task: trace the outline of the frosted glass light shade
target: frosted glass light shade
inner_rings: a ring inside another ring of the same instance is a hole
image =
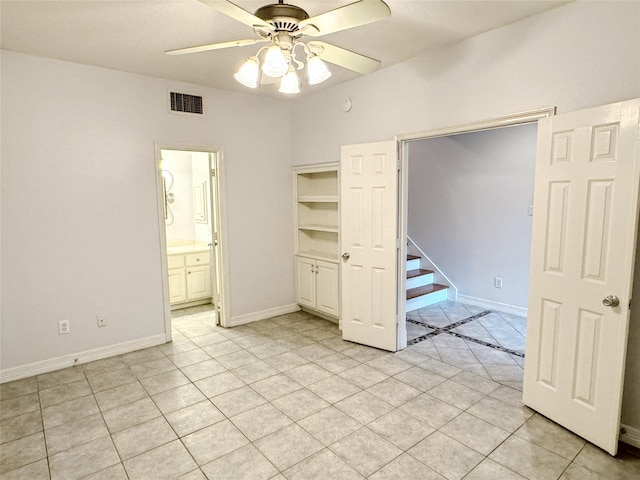
[[[276,45],[272,45],[268,48],[262,67],[262,71],[268,76],[275,78],[281,77],[287,73],[288,65],[281,48]]]
[[[299,80],[297,75],[294,69],[290,68],[288,72],[282,77],[280,85],[279,92],[289,94],[294,94],[300,92],[299,85]]]
[[[307,68],[308,84],[313,85],[318,84],[328,79],[331,75],[331,73],[324,62],[316,55],[310,55],[307,59]]]
[[[259,72],[259,63],[257,57],[249,57],[245,62],[240,68],[234,75],[234,77],[238,82],[247,87],[252,88],[256,88],[258,84]]]

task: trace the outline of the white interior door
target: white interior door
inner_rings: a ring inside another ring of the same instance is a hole
[[[638,215],[638,185],[640,178],[638,145],[640,99],[542,119],[539,123],[535,188],[529,306],[523,399],[524,403],[612,454],[616,453],[617,447],[634,264]]]
[[[220,242],[220,227],[221,223],[220,206],[220,199],[218,185],[219,174],[218,159],[218,154],[209,152],[209,170],[210,174],[208,183],[210,187],[207,193],[208,197],[209,209],[211,213],[210,220],[211,232],[210,253],[210,286],[212,298],[212,302],[215,306],[216,310],[216,323],[220,324],[223,318],[222,313],[222,278],[220,266],[221,251]]]
[[[396,293],[397,243],[398,234],[397,157],[396,141],[369,144],[342,146],[340,180],[341,188],[341,241],[342,267],[341,297],[342,305],[342,333],[345,340],[392,351],[396,350],[397,297]]]

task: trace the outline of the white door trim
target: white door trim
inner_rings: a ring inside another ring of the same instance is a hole
[[[210,145],[201,145],[155,142],[156,195],[160,246],[161,274],[165,332],[166,342],[172,341],[171,318],[171,311],[169,301],[168,274],[166,229],[164,214],[164,205],[161,163],[161,150],[170,150],[211,153],[217,165],[216,177],[210,177],[216,181],[217,201],[212,203],[212,208],[218,207],[218,225],[212,227],[217,230],[219,243],[218,248],[219,253],[216,263],[216,275],[219,279],[220,287],[222,291],[218,292],[220,297],[219,323],[225,327],[228,323],[230,309],[229,288],[227,240],[226,233],[227,229],[226,210],[226,196],[224,190],[224,165],[222,148]]]
[[[462,125],[452,126],[412,133],[396,135],[399,150],[398,155],[400,162],[398,201],[399,215],[399,233],[400,237],[398,253],[398,324],[397,344],[398,350],[406,348],[407,344],[406,322],[401,321],[406,317],[405,305],[407,238],[408,200],[408,143],[414,141],[499,128],[537,122],[541,118],[553,116],[556,110],[555,106],[535,110],[512,114]]]

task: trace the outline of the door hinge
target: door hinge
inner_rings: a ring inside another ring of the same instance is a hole
[[[399,159],[398,158],[396,162],[397,170],[400,171],[401,169],[401,160]]]
[[[215,169],[211,169],[211,176],[214,177],[216,176],[216,171]]]

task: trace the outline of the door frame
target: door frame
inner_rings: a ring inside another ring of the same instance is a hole
[[[212,227],[213,233],[217,232],[218,246],[215,245],[215,238],[212,239],[213,245],[212,253],[215,257],[215,282],[211,282],[213,300],[218,310],[218,322],[223,326],[228,326],[230,307],[227,238],[226,198],[225,191],[223,151],[221,147],[210,145],[167,143],[155,142],[156,195],[160,244],[161,279],[165,330],[165,337],[167,342],[172,341],[171,316],[171,310],[169,302],[168,269],[166,227],[164,213],[164,198],[161,162],[161,151],[168,150],[208,153],[210,160],[210,167],[215,168],[215,176],[210,175],[209,199],[212,211],[215,207],[216,212],[211,212]]]
[[[406,310],[406,265],[407,245],[408,209],[408,146],[409,142],[494,129],[505,127],[534,123],[543,118],[555,115],[557,107],[547,107],[539,109],[512,114],[467,124],[457,125],[412,133],[397,135],[396,139],[398,146],[399,172],[398,179],[398,230],[399,234],[398,263],[398,279],[397,288],[398,316],[397,349],[401,350],[407,347]]]

